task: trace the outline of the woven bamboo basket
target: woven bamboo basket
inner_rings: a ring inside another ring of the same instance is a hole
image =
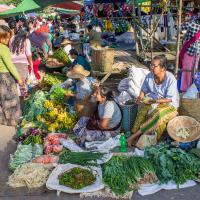
[[[105,48],[99,47],[101,48],[96,48],[92,47],[91,50],[91,58],[92,64],[91,64],[94,71],[106,72],[110,72],[112,71],[112,67],[114,63],[114,57],[115,53],[114,49],[109,48]]]
[[[198,121],[191,117],[185,116],[178,116],[170,120],[170,121],[167,126],[167,130],[170,137],[176,141],[185,143],[186,142],[190,142],[198,140],[200,137],[200,123]],[[184,139],[184,138],[177,136],[177,134],[180,128],[187,128],[189,136]]]
[[[179,111],[180,115],[182,115],[189,116],[194,118],[198,121],[200,122],[200,98],[198,99],[187,99],[181,98],[180,107]]]

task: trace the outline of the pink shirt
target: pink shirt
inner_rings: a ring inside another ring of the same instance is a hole
[[[14,64],[17,63],[21,63],[29,65],[29,63],[27,57],[32,56],[31,48],[31,44],[29,39],[26,39],[25,43],[24,48],[20,54],[18,56],[15,52],[15,54],[12,53],[12,60]],[[11,38],[10,47],[11,50],[11,45],[14,38]]]

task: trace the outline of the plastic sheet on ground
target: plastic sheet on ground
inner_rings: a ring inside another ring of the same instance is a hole
[[[117,135],[117,136],[111,138],[105,141],[100,141],[86,142],[85,145],[86,149],[89,150],[93,150],[101,152],[108,152],[114,148],[118,146],[120,146],[120,140],[119,142],[120,136],[121,135]]]
[[[174,182],[170,182],[166,184],[163,184],[159,185],[158,183],[152,184],[145,184],[141,186],[140,187],[138,191],[139,194],[143,196],[153,194],[163,189],[168,190],[174,189],[178,189],[177,184]],[[180,189],[185,188],[191,187],[196,185],[196,182],[191,180],[188,180],[188,181],[181,185],[179,185],[179,187]]]
[[[56,190],[58,195],[62,192],[73,194],[76,193],[84,193],[95,192],[104,188],[104,185],[102,181],[102,172],[101,168],[95,167],[90,167],[90,168],[77,165],[69,164],[65,164],[63,165],[58,165],[52,172],[49,177],[47,182],[46,183],[46,187],[51,190]],[[92,170],[93,174],[96,176],[96,180],[93,184],[78,190],[73,189],[65,186],[59,185],[59,183],[58,176],[63,173],[70,170],[71,169],[76,167],[79,167],[85,169]]]

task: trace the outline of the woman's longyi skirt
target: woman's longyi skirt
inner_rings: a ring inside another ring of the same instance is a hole
[[[14,78],[9,74],[11,73],[0,73],[0,124],[3,125],[12,126],[16,126],[18,122],[21,115],[20,104],[20,102],[17,90],[16,85]]]
[[[133,126],[132,132],[135,133],[139,130],[143,133],[141,134],[150,134],[156,132],[157,132],[157,139],[159,140],[161,137],[163,133],[166,128],[168,122],[172,119],[178,115],[178,113],[176,109],[172,106],[165,104],[161,104],[159,105],[158,105],[156,109],[155,109],[149,115],[148,112],[153,109],[152,108],[151,105],[141,105],[141,106],[138,111],[138,113],[136,119],[134,123],[134,128]]]

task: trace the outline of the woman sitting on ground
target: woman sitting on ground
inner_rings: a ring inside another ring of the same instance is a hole
[[[94,94],[93,92],[93,96],[96,100],[99,103],[96,111],[92,117],[82,117],[75,126],[73,130],[77,138],[77,142],[82,146],[84,145],[85,141],[101,141],[109,139],[109,138],[117,135],[120,131],[120,127],[122,118],[122,114],[120,108],[117,103],[113,100],[113,95],[112,91],[105,87],[96,87]]]
[[[140,105],[133,129],[132,128],[133,135],[129,137],[127,141],[129,146],[130,146],[137,142],[137,141],[142,134],[147,134],[157,133],[157,139],[159,140],[163,133],[166,128],[167,123],[178,114],[177,109],[179,106],[179,95],[177,87],[177,81],[172,73],[166,71],[167,61],[165,55],[160,55],[153,58],[150,68],[151,72],[147,75],[144,82],[139,96],[136,101]],[[149,100],[145,99],[146,94],[150,98]]]

